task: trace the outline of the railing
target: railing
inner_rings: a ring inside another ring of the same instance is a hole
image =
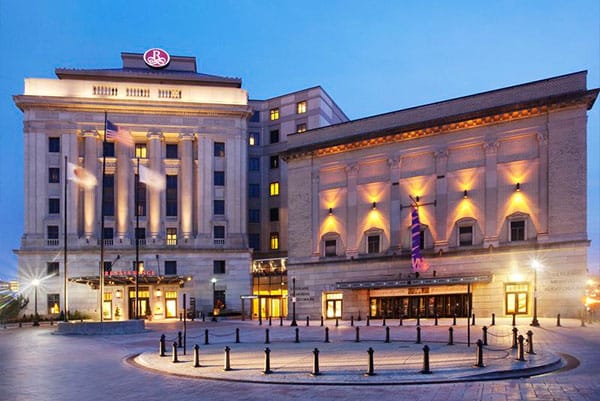
[[[47,245],[50,246],[56,246],[60,245],[60,240],[58,239],[47,239]]]
[[[225,239],[214,239],[214,245],[225,245]]]
[[[126,96],[129,97],[150,97],[150,90],[146,88],[126,88]]]
[[[113,87],[102,85],[94,85],[93,88],[93,95],[106,96],[118,96],[118,89],[117,87]]]
[[[167,89],[169,90],[163,89],[159,89],[158,92],[158,97],[160,98],[177,99],[181,99],[182,95],[182,91],[178,89]]]

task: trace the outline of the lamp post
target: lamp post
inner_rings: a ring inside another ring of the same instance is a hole
[[[541,266],[540,262],[536,260],[535,259],[532,263],[532,267],[534,271],[534,280],[533,289],[534,293],[533,306],[533,319],[530,325],[535,327],[539,327],[540,325],[537,316],[537,272],[538,270]]]
[[[211,280],[212,284],[213,294],[213,310],[212,319],[210,319],[214,322],[217,322],[216,313],[216,301],[215,294],[216,296],[216,291],[215,286],[216,288],[216,283],[217,279],[216,278],[212,278]]]
[[[39,326],[38,305],[38,287],[40,283],[40,279],[35,279],[31,282],[34,287],[34,317],[33,326]]]
[[[296,288],[295,284],[296,282],[296,278],[292,276],[292,294],[293,294],[292,298],[293,318],[291,325],[292,326],[297,326],[296,315]]]

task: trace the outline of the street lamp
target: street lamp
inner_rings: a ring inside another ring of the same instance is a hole
[[[534,284],[533,289],[534,293],[533,306],[533,319],[530,325],[535,327],[539,327],[540,325],[537,316],[537,272],[540,267],[541,269],[541,263],[537,260],[533,260],[531,265],[534,271]]]
[[[40,283],[40,280],[36,278],[32,282],[33,287],[34,285],[34,319],[33,326],[39,326],[38,305],[38,287]]]
[[[213,294],[213,310],[212,319],[210,319],[214,322],[217,322],[216,313],[216,297],[215,299],[216,294],[216,290],[215,290],[217,278],[212,278],[211,280],[212,284]]]
[[[296,315],[296,288],[295,284],[296,282],[296,278],[292,276],[292,294],[293,294],[292,298],[293,318],[291,325],[292,326],[297,326]]]

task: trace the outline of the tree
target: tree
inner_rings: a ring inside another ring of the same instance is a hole
[[[0,296],[0,320],[5,321],[14,321],[18,320],[19,312],[25,308],[29,302],[29,299],[24,297],[20,294],[16,297],[14,294],[6,293],[2,293]]]

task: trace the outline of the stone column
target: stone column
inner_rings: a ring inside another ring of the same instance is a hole
[[[102,181],[101,167],[98,161],[98,147],[103,145],[99,134],[95,131],[88,130],[82,133],[84,144],[84,163],[83,167],[97,178],[98,185],[95,187],[83,189],[83,233],[86,238],[90,238],[95,236],[95,229],[97,224],[96,219],[96,202],[100,206],[101,198],[97,197],[98,191],[101,191]],[[69,162],[77,165],[77,159],[72,160],[69,157]],[[77,186],[73,186],[73,191],[77,190]]]
[[[146,186],[147,196],[147,238],[155,238],[160,237],[161,223],[161,200],[164,190],[152,188],[151,186]],[[162,142],[163,136],[161,132],[150,132],[147,134],[148,142],[147,148],[149,161],[148,168],[159,173],[164,174],[162,163]]]
[[[448,200],[448,186],[446,174],[447,173],[448,149],[441,149],[433,154],[435,163],[436,179],[436,189],[435,198],[436,202],[435,211],[435,216],[436,238],[434,246],[436,252],[448,249],[447,226]]]
[[[197,137],[198,161],[196,179],[197,179],[196,186],[198,230],[197,237],[203,241],[209,241],[212,237],[211,228],[212,208],[212,190],[206,190],[212,188],[212,180],[213,168],[212,163],[213,159],[212,148],[212,142],[209,136],[205,134],[199,134]]]
[[[192,218],[193,214],[193,146],[194,133],[182,133],[179,135],[180,143],[180,177],[179,177],[181,200],[180,199],[181,209],[180,213],[181,231],[181,235],[186,240],[192,236],[193,232],[193,222]]]
[[[358,164],[352,164],[346,167],[347,179],[347,226],[348,239],[347,242],[347,257],[358,256],[358,250],[360,239],[360,233],[357,233],[358,226],[357,225],[357,184],[359,168]]]
[[[132,156],[135,156],[133,149],[116,144],[116,154],[117,158],[116,162],[115,185],[115,211],[116,233],[117,237],[126,237],[129,225],[129,218],[135,214],[134,195],[134,175],[137,173],[135,163],[132,167]],[[135,239],[135,227],[133,227],[131,238]]]
[[[498,209],[498,186],[497,163],[497,155],[499,144],[498,142],[488,142],[483,145],[485,154],[485,211],[484,234],[484,247],[492,246],[497,247],[499,244],[499,234],[497,225]]]

